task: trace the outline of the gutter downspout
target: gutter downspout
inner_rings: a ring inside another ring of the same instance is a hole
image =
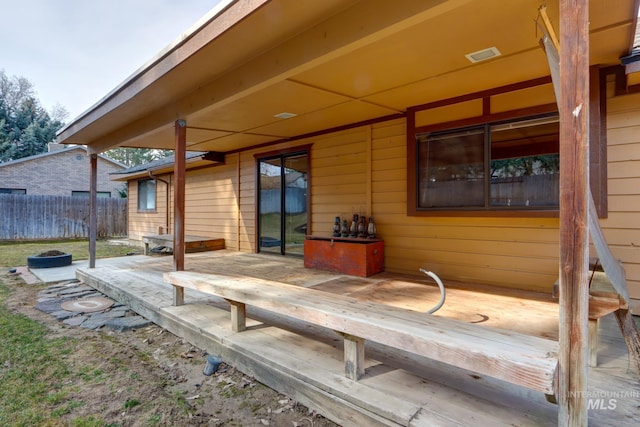
[[[170,234],[169,232],[170,214],[169,210],[170,194],[170,183],[156,176],[155,177],[150,169],[148,173],[149,178],[153,179],[155,181],[159,181],[165,184],[166,192],[166,213],[165,226],[166,234]]]

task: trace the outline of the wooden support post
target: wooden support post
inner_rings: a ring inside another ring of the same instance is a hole
[[[560,292],[559,343],[558,426],[586,426],[588,422],[587,399],[588,323],[588,203],[588,165],[589,72],[589,0],[560,0],[560,160]]]
[[[179,306],[184,305],[184,287],[180,286],[173,285],[173,305],[175,306]]]
[[[95,268],[96,256],[97,223],[97,154],[90,154],[90,186],[89,209],[89,215],[90,219],[89,224],[89,268]]]
[[[344,352],[345,372],[345,376],[350,379],[356,381],[363,377],[365,372],[364,354],[365,343],[364,339],[347,334],[339,333],[344,339]]]
[[[230,304],[231,320],[231,327],[234,332],[241,332],[246,330],[246,305],[243,303],[227,300]]]
[[[589,357],[589,367],[597,367],[598,336],[599,319],[589,319],[588,323]]]
[[[174,185],[174,242],[173,249],[174,271],[184,271],[185,241],[185,205],[186,145],[186,122],[178,119],[175,123],[175,140],[174,163],[174,174],[175,178]]]

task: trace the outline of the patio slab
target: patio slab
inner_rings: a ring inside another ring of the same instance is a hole
[[[79,268],[88,268],[89,262],[88,260],[82,260],[78,261],[74,261],[68,266],[49,268],[30,268],[29,270],[37,279],[45,284],[48,284],[72,280],[76,280],[76,270]],[[133,261],[142,260],[149,257],[142,255],[134,255],[132,256],[98,259],[96,261],[96,267],[101,266],[114,265],[122,262],[122,258],[126,258]]]

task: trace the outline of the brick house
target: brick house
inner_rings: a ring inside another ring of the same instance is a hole
[[[49,144],[49,152],[7,162],[0,164],[0,194],[18,194],[68,196],[84,196],[89,194],[90,172],[90,164],[86,148],[82,146],[74,146],[66,147],[61,144]],[[109,180],[109,173],[121,171],[125,166],[108,157],[101,155],[97,157],[99,165],[97,183],[98,197],[120,197],[120,193],[124,188],[123,184]]]

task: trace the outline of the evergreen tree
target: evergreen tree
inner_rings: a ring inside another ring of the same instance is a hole
[[[3,70],[0,70],[0,163],[42,153],[47,151],[47,144],[55,141],[56,132],[63,126],[67,114],[63,107],[56,106],[51,115],[42,107],[34,92],[33,85],[24,77],[8,77]]]
[[[147,163],[173,154],[172,150],[147,149],[143,148],[123,148],[119,147],[107,151],[103,154],[129,167],[135,166]]]

